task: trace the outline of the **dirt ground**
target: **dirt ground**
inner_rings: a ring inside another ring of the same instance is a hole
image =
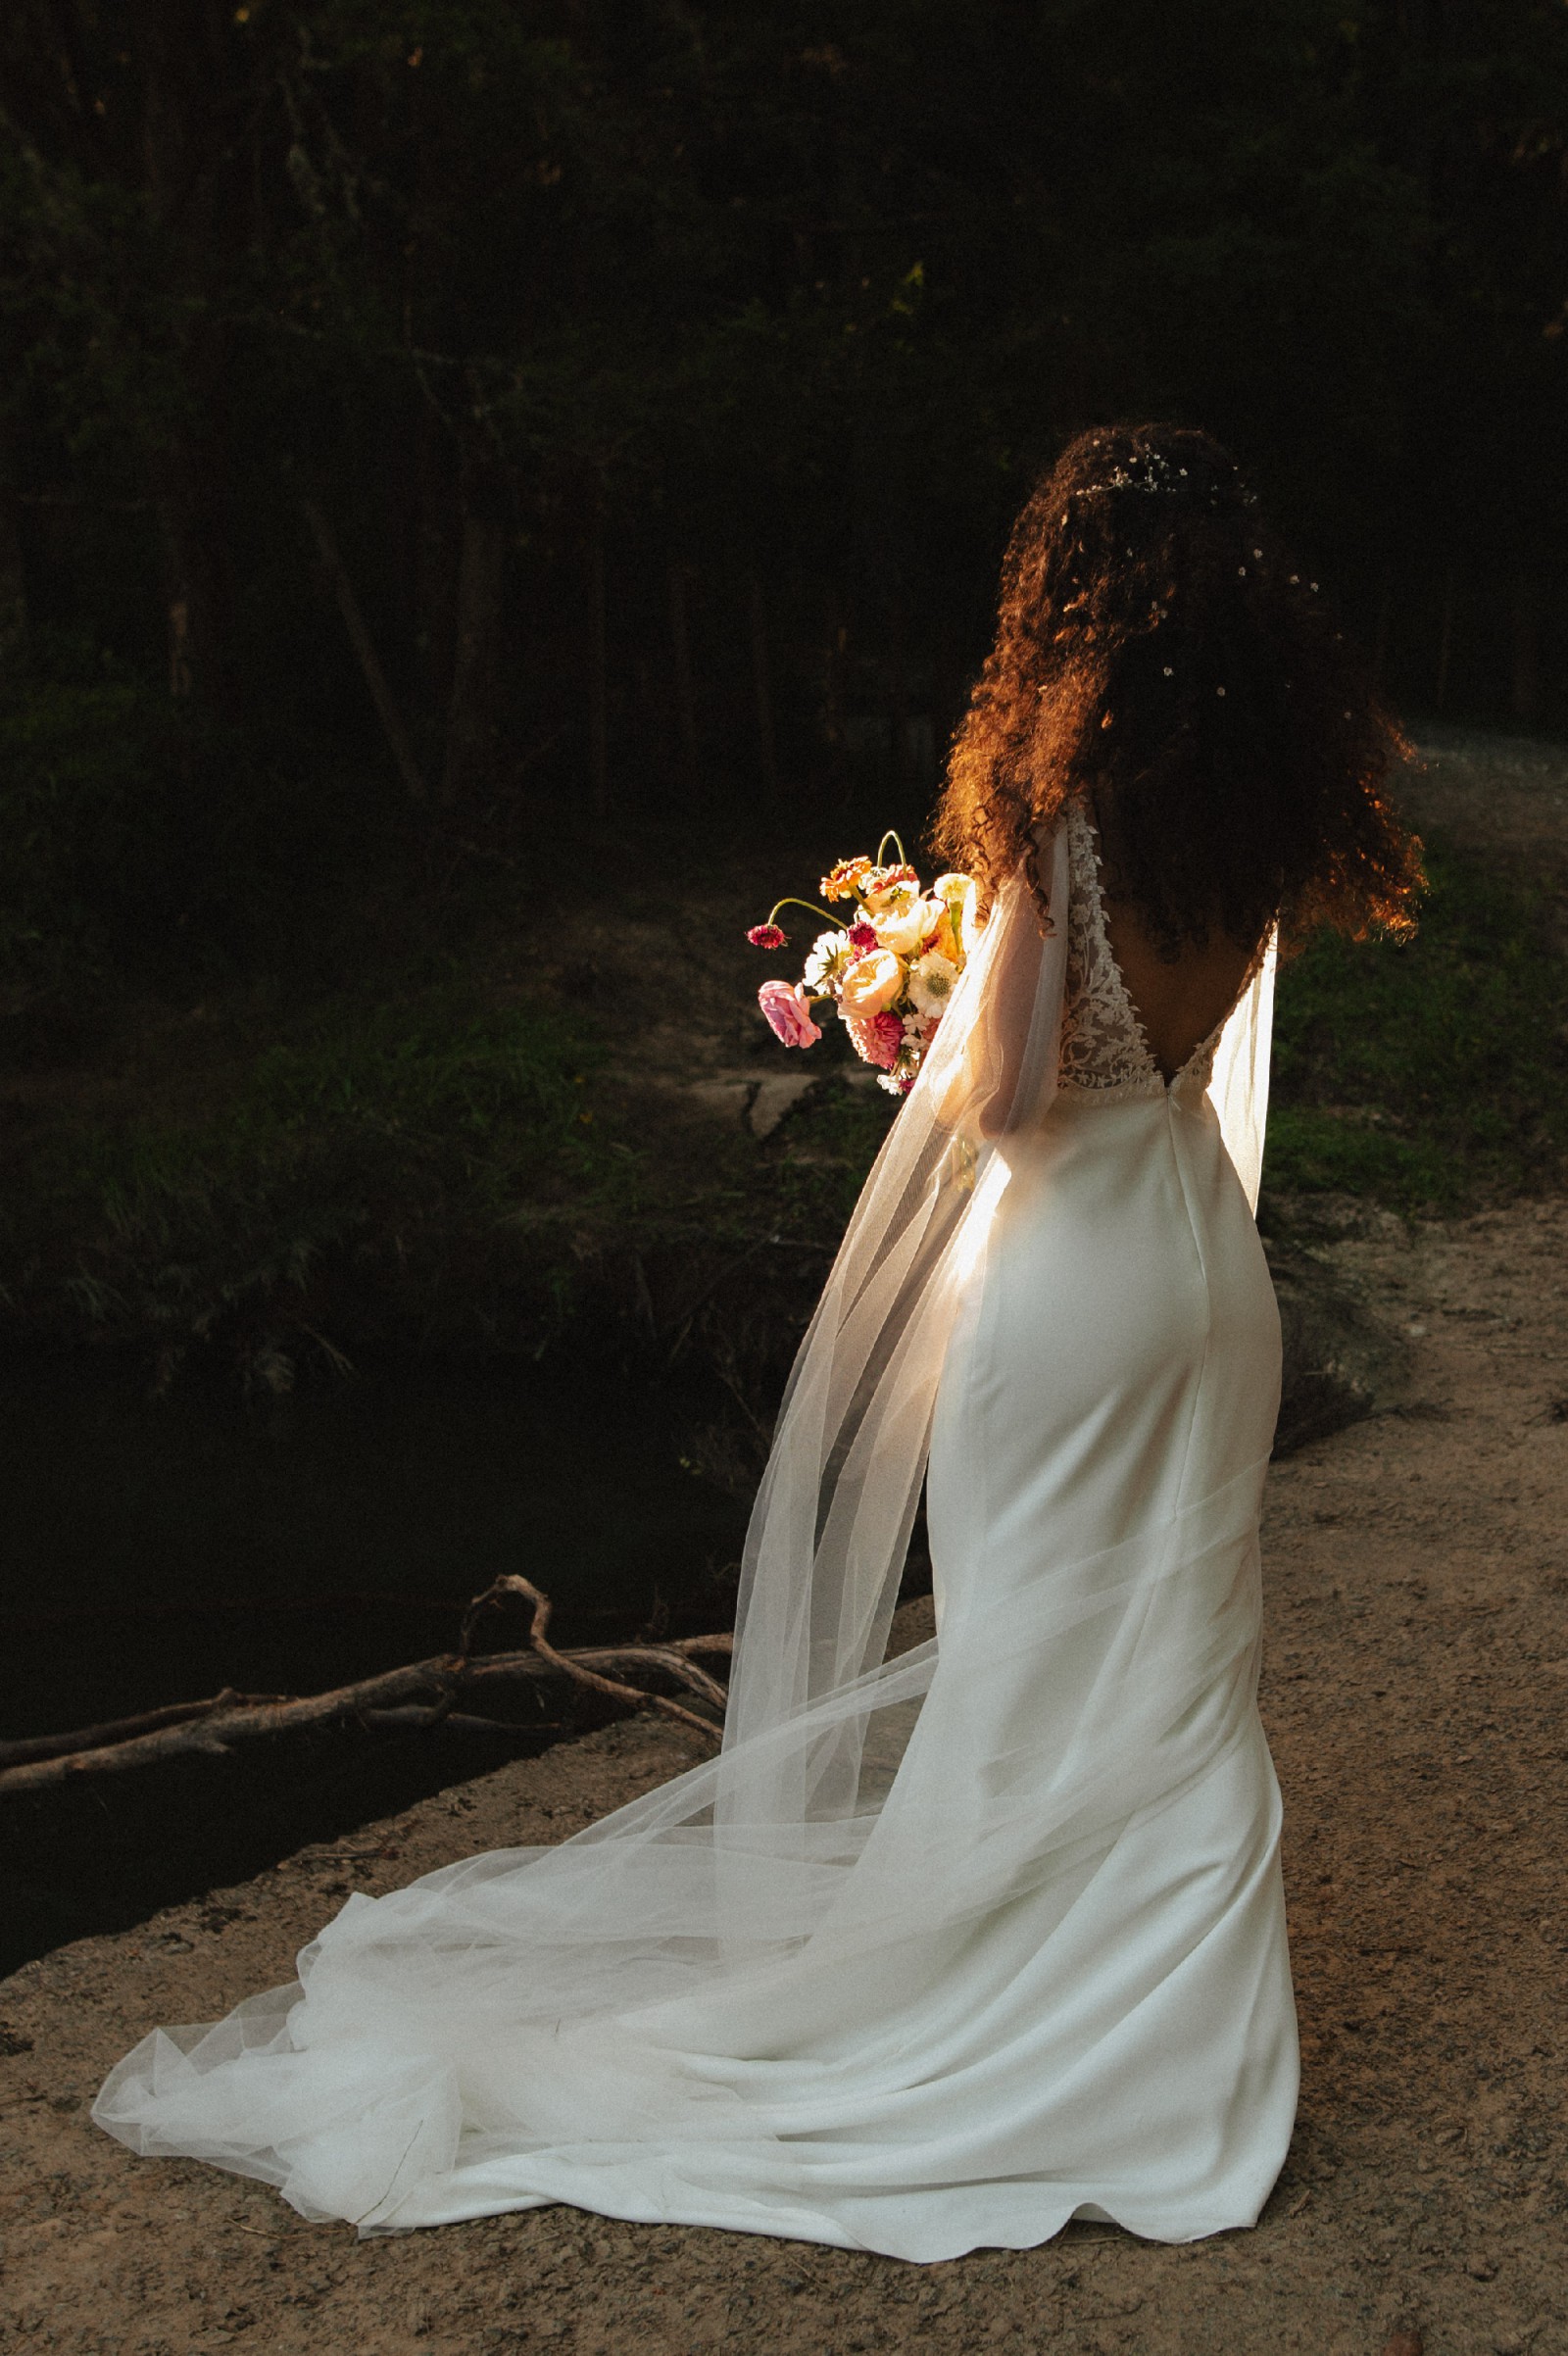
[[[86,2106],[108,2066],[153,2023],[206,2019],[291,1973],[293,1954],[354,1888],[375,1893],[474,1849],[555,1840],[674,1772],[694,1756],[681,1730],[639,1719],[509,1768],[131,1932],[60,1949],[0,1984],[0,2349],[169,2356],[237,2344],[284,2356],[480,2356],[513,2350],[838,2356],[885,2348],[1125,2356],[1564,2356],[1568,2349],[1568,1897],[1562,1864],[1568,1833],[1568,1195],[1409,1230],[1388,1215],[1329,1204],[1319,1251],[1408,1334],[1415,1381],[1401,1408],[1306,1448],[1272,1472],[1265,1534],[1267,1615],[1263,1708],[1286,1799],[1286,1871],[1303,2051],[1301,2113],[1286,2169],[1256,2230],[1176,2249],[1083,2226],[1031,2253],[980,2252],[934,2268],[748,2236],[619,2225],[562,2208],[364,2243],[343,2227],[308,2227],[266,2190],[182,2162],[139,2162],[89,2126]],[[1411,798],[1418,820],[1547,872],[1568,855],[1568,761],[1549,749],[1451,738]]]

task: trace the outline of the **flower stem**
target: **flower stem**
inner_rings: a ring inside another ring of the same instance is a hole
[[[774,905],[766,920],[769,924],[773,923],[780,909],[789,906],[799,906],[819,916],[836,929],[840,928],[840,920],[818,906],[791,896],[787,896]]]

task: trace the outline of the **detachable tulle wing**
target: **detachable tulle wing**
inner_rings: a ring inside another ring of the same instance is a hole
[[[993,2142],[964,2160],[941,2074],[993,2070],[1002,2047],[981,2017],[986,2002],[1027,2004],[1030,1959],[1070,1935],[1075,1881],[1140,1812],[1152,1819],[1246,1734],[1255,1671],[1255,1465],[1175,1517],[977,1610],[936,1644],[883,1659],[956,1309],[1007,1176],[1010,1142],[1045,1119],[1055,1086],[1067,933],[1065,838],[1051,848],[1051,930],[1021,880],[1005,889],[863,1191],[792,1374],[748,1539],[723,1752],[557,1847],[478,1855],[375,1901],[357,1894],[300,1958],[300,1985],[255,1998],[214,2028],[155,2032],[110,2075],[93,2111],[98,2124],[143,2153],[181,2153],[272,2183],[308,2218],[348,2217],[368,2233],[563,2198],[626,2217],[685,2217],[934,2257],[989,2239],[1039,2240],[1073,2211]],[[1232,1159],[1254,1195],[1265,1102],[1271,958],[1228,1026],[1214,1089]],[[1117,1960],[1119,2018],[1157,1998],[1201,1934],[1176,1922],[1163,1948]],[[979,1922],[1009,1922],[1015,1998],[1001,1980],[992,1998],[952,1967]],[[1125,2221],[1174,2238],[1214,2225],[1195,2191]],[[1235,1910],[1271,1868],[1263,1847],[1227,1858]],[[1090,1690],[1052,1669],[1089,1643],[1100,1664]],[[1130,2082],[1128,2137],[1141,2148],[1152,2096]],[[938,2031],[947,1989],[963,1986],[976,2014]],[[919,2012],[936,2044],[911,2058],[905,2025]]]

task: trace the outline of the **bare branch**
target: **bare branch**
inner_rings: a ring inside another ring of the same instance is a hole
[[[665,1642],[557,1650],[547,1640],[551,1601],[532,1582],[509,1574],[472,1601],[465,1616],[459,1649],[310,1696],[252,1695],[225,1689],[219,1694],[63,1734],[0,1742],[0,1798],[48,1790],[81,1774],[123,1772],[177,1756],[225,1754],[246,1743],[349,1720],[367,1727],[426,1728],[441,1723],[464,1735],[526,1734],[529,1729],[462,1709],[460,1703],[488,1690],[559,1677],[640,1709],[653,1708],[713,1739],[719,1731],[713,1722],[665,1696],[625,1682],[626,1674],[662,1674],[722,1713],[726,1689],[693,1656],[729,1654],[734,1640],[722,1632]],[[481,1612],[518,1595],[533,1605],[527,1649],[470,1657],[472,1632]]]
[[[710,1736],[715,1731],[710,1723],[664,1696],[651,1694],[605,1676],[586,1666],[582,1654],[562,1654],[549,1644],[546,1632],[553,1607],[549,1596],[519,1574],[503,1574],[470,1606],[464,1622],[462,1640],[465,1652],[479,1613],[510,1595],[521,1595],[533,1604],[528,1640],[533,1650],[554,1666],[588,1688],[639,1706],[651,1706]],[[713,1694],[720,1689],[682,1655],[683,1670],[688,1682],[696,1675]]]

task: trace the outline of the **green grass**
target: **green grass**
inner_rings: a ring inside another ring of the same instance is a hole
[[[308,1008],[263,1039],[236,1013],[226,1043],[198,1069],[196,1031],[161,1033],[170,1067],[142,1099],[166,1109],[115,1120],[62,1099],[0,1194],[0,1277],[14,1325],[43,1337],[154,1340],[176,1358],[192,1342],[214,1341],[261,1363],[302,1330],[322,1344],[417,1338],[532,1347],[606,1308],[602,1272],[618,1264],[623,1307],[650,1267],[662,1304],[707,1294],[713,1269],[741,1266],[759,1325],[787,1332],[808,1302],[893,1111],[887,1097],[838,1085],[833,1055],[821,1050],[820,1086],[764,1144],[734,1119],[713,1121],[679,1094],[625,1085],[610,1064],[637,1064],[610,1010],[585,1014],[543,991],[498,993],[474,963],[422,957]],[[1398,1210],[1451,1209],[1561,1180],[1568,1147],[1568,961],[1550,946],[1546,903],[1437,847],[1421,931],[1404,947],[1320,938],[1281,975],[1264,1197],[1279,1217],[1323,1192],[1366,1198]]]
[[[537,1003],[488,1006],[461,981],[401,998],[333,1002],[242,1064],[221,1105],[197,1118],[70,1123],[34,1155],[25,1186],[8,1190],[6,1258],[45,1316],[51,1292],[71,1301],[77,1319],[108,1333],[162,1332],[176,1340],[201,1339],[251,1304],[263,1316],[284,1296],[303,1305],[328,1262],[376,1264],[383,1284],[405,1268],[413,1292],[426,1291],[437,1263],[508,1256],[502,1231],[551,1220],[613,1219],[626,1197],[632,1157],[602,1122],[592,1100],[605,1050],[584,1023]]]
[[[1568,1140],[1567,960],[1551,944],[1546,902],[1440,845],[1427,845],[1432,887],[1416,936],[1408,944],[1349,943],[1326,933],[1281,972],[1276,1014],[1273,1087],[1264,1184],[1269,1193],[1335,1191],[1371,1198],[1398,1210],[1457,1209],[1498,1194],[1559,1180]]]
[[[809,1275],[836,1241],[892,1112],[889,1100],[830,1084],[776,1138],[761,1146],[737,1122],[713,1124],[680,1097],[630,1088],[611,1076],[608,1026],[539,995],[495,1006],[472,978],[421,984],[389,975],[381,996],[331,1000],[262,1047],[232,1054],[218,1073],[215,1104],[196,1114],[59,1121],[0,1196],[0,1280],[15,1318],[37,1331],[159,1342],[176,1358],[195,1343],[233,1345],[244,1368],[271,1366],[302,1332],[327,1352],[384,1335],[530,1348],[560,1334],[595,1295],[596,1269],[639,1259],[712,1267],[781,1246],[783,1267]]]

